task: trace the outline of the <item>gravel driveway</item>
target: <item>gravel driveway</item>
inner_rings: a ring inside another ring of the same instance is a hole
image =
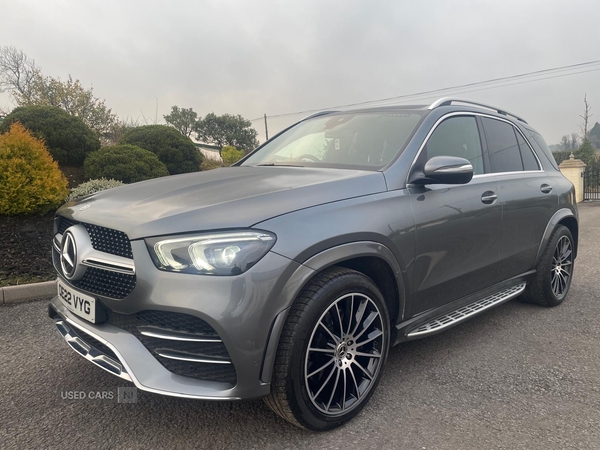
[[[0,309],[0,447],[5,448],[218,448],[283,448],[476,449],[599,449],[600,443],[600,202],[581,204],[581,243],[574,281],[566,304],[552,310],[512,301],[447,332],[393,348],[381,383],[370,404],[356,419],[340,429],[320,434],[303,431],[280,420],[261,402],[214,403],[163,397],[138,391],[137,404],[117,403],[116,387],[130,385],[84,361],[63,343],[46,314],[46,302],[33,302]],[[64,399],[81,391],[86,399]],[[111,396],[104,399],[90,399],[90,394]]]

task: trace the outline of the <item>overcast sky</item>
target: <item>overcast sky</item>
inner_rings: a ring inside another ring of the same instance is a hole
[[[172,105],[191,107],[201,115],[211,112],[240,114],[251,120],[264,114],[271,115],[401,95],[559,66],[600,59],[600,1],[550,0],[354,1],[222,1],[87,0],[57,1],[0,0],[0,45],[14,45],[33,57],[45,74],[64,78],[69,74],[94,90],[120,116],[153,123],[157,96],[159,123]],[[593,121],[600,120],[600,71],[462,94],[461,96],[496,105],[523,116],[553,144],[563,135],[578,130],[585,92],[592,105]],[[271,134],[302,115],[269,120]],[[7,94],[0,95],[0,105],[10,106]],[[263,123],[256,121],[257,130],[264,136]]]

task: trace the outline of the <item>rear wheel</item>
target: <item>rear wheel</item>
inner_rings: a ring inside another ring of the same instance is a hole
[[[545,306],[556,306],[562,303],[566,297],[570,287],[574,269],[574,241],[571,233],[567,227],[561,225],[556,228],[545,250],[540,259],[535,277],[528,285],[522,297],[525,302],[537,304]]]
[[[383,297],[371,279],[358,272],[343,268],[333,268],[318,276],[305,289],[292,307],[282,333],[273,378],[271,395],[266,398],[266,403],[279,415],[293,424],[313,430],[326,430],[339,426],[352,418],[364,407],[378,384],[387,355],[390,329],[388,312]]]

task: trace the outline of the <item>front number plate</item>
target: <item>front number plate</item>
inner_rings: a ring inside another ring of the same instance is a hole
[[[58,288],[58,296],[65,307],[69,309],[73,313],[95,324],[96,316],[95,312],[96,310],[95,298],[92,297],[79,292],[66,285],[59,279],[57,284]]]

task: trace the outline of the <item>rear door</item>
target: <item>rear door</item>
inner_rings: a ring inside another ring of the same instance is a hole
[[[543,170],[535,153],[518,129],[508,121],[489,117],[479,117],[487,144],[491,172],[495,174],[498,181],[499,196],[503,210],[501,240],[499,248],[499,274],[504,279],[521,274],[532,268],[542,236],[551,217],[557,208],[558,198],[556,191],[556,182]]]
[[[456,156],[468,159],[473,164],[475,177],[466,185],[445,185],[409,186],[410,199],[415,220],[416,250],[414,277],[414,294],[410,314],[414,315],[440,306],[485,288],[497,281],[497,271],[499,244],[501,233],[501,203],[497,198],[498,185],[495,176],[489,173],[489,165],[484,153],[478,123],[474,115],[462,114],[449,116],[437,124],[422,147],[418,162],[425,162],[433,156]]]

